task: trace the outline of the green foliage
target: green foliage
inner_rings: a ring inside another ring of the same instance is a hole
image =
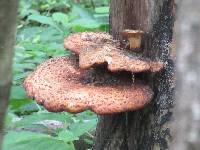
[[[108,31],[108,15],[109,9],[108,4],[108,0],[80,0],[80,3],[76,3],[71,0],[39,0],[35,1],[29,0],[21,0],[20,5],[18,18],[17,35],[15,48],[15,52],[13,68],[13,83],[7,115],[5,121],[6,133],[3,146],[3,150],[42,150],[46,149],[53,150],[75,150],[74,140],[75,141],[82,139],[89,146],[91,146],[93,142],[93,136],[90,132],[94,130],[97,122],[97,116],[89,110],[79,114],[72,114],[63,112],[61,113],[55,113],[47,112],[43,107],[38,105],[33,101],[27,97],[23,88],[22,83],[24,79],[37,65],[50,58],[59,56],[70,55],[70,53],[63,48],[63,38],[73,32],[94,31]]]
[[[10,131],[5,137],[5,141],[3,147],[3,149],[8,150],[27,150],[25,149],[32,150],[46,150],[44,149],[53,150],[75,150],[75,148],[72,142],[72,141],[67,142],[59,138],[50,136],[45,134],[29,132],[30,131],[22,131],[18,132],[14,131]]]

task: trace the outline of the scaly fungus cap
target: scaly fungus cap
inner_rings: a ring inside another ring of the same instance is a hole
[[[70,35],[64,39],[64,47],[77,54],[79,54],[81,50],[82,50],[93,45],[103,45],[108,44],[118,46],[120,45],[120,42],[113,39],[112,36],[106,33],[100,32],[83,32],[81,33],[75,33]]]
[[[66,38],[65,39],[65,48],[69,49],[79,55],[80,62],[79,63],[80,68],[84,69],[88,69],[93,66],[98,65],[107,64],[109,70],[113,72],[120,71],[129,71],[135,73],[141,72],[148,71],[156,72],[161,70],[163,67],[163,63],[158,61],[152,61],[146,58],[141,57],[140,55],[131,53],[125,50],[120,49],[120,45],[119,41],[113,40],[108,34],[104,33],[82,32],[84,33],[77,33],[73,34]]]
[[[91,70],[87,71],[80,70],[78,67],[77,60],[75,57],[62,57],[58,58],[55,58],[48,60],[37,67],[35,71],[26,78],[23,84],[25,88],[28,95],[42,105],[48,110],[54,112],[59,112],[64,111],[76,113],[81,112],[87,109],[90,109],[98,114],[108,114],[127,111],[131,110],[135,110],[144,107],[151,100],[153,93],[149,86],[148,86],[136,81],[133,85],[127,78],[109,75],[109,73],[106,73],[106,77],[96,74]]]

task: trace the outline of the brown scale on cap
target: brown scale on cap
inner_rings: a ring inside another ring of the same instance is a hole
[[[153,93],[149,86],[145,85],[140,82],[136,81],[133,86],[130,80],[125,77],[120,76],[116,74],[109,73],[106,71],[102,73],[96,73],[92,69],[87,71],[80,70],[78,67],[78,62],[77,58],[73,57],[62,57],[58,58],[55,58],[48,60],[37,67],[35,71],[26,78],[23,84],[27,92],[28,96],[32,97],[40,104],[44,106],[47,110],[55,112],[59,112],[64,111],[76,113],[81,112],[87,109],[90,109],[98,114],[108,114],[127,111],[131,110],[135,110],[144,107],[151,100]]]
[[[81,32],[83,33],[78,33],[72,34],[65,38],[64,41],[64,47],[69,50],[76,53],[77,54],[79,54],[81,51],[82,50],[90,46],[95,45],[103,45],[107,44],[119,46],[120,44],[121,43],[117,41],[112,38],[112,36],[106,33],[100,32]]]
[[[135,73],[143,72],[146,71],[150,71],[155,72],[160,71],[163,67],[164,66],[162,62],[156,61],[152,61],[146,58],[144,58],[136,54],[131,53],[125,50],[120,49],[120,43],[117,41],[112,39],[111,36],[105,33],[104,33],[82,32],[84,33],[77,33],[73,34],[66,38],[65,39],[65,48],[69,49],[79,55],[80,60],[79,64],[80,68],[84,69],[88,69],[96,65],[106,64],[108,65],[108,69],[113,72],[120,71],[129,71]]]

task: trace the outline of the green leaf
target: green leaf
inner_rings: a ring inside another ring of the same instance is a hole
[[[5,122],[4,121],[5,125],[6,128],[12,127],[13,123],[14,118],[15,119],[18,119],[19,117],[12,113],[8,112],[6,115]]]
[[[20,31],[18,31],[17,38],[18,41],[30,40],[31,39],[38,35],[38,34],[46,28],[43,27],[33,26],[31,27],[27,27],[23,29]]]
[[[21,80],[25,78],[26,76],[27,78],[28,72],[24,73],[23,75],[23,73],[15,74],[14,77],[14,81]],[[21,85],[21,82],[20,83]]]
[[[13,85],[11,89],[11,94],[10,99],[23,99],[27,98],[24,88],[20,86],[17,86]]]
[[[93,144],[93,140],[89,139],[84,139],[84,140],[87,144],[92,145]]]
[[[52,18],[50,17],[39,15],[30,15],[28,18],[28,20],[30,20],[38,22],[42,24],[51,25],[51,26],[55,26],[55,25]]]
[[[58,29],[54,27],[50,26],[42,30],[41,35],[40,33],[41,41],[42,41],[46,43],[46,41],[48,45],[50,42],[54,42],[57,41],[55,42],[62,41],[63,41],[63,31],[61,35],[61,32],[58,32]]]
[[[76,140],[80,139],[78,137],[74,135],[74,133],[68,130],[61,130],[63,131],[59,132],[58,137],[59,139],[64,141],[67,142],[71,142],[75,140]]]
[[[104,32],[108,32],[109,30],[109,24],[102,24],[99,28],[100,30]]]
[[[15,105],[12,104],[8,105],[12,107],[11,110],[15,113],[19,115],[26,114],[30,114],[30,113],[39,111],[39,109],[38,105],[34,102],[30,100],[26,99],[24,100],[13,100],[10,102],[15,102]]]
[[[76,16],[78,18],[92,19],[93,17],[93,16],[92,12],[91,12],[80,5],[74,4],[73,3],[71,15],[73,15],[75,17]]]
[[[52,15],[53,20],[59,23],[62,23],[62,25],[66,26],[66,25],[69,21],[69,16],[63,13],[59,12],[55,13]]]
[[[108,15],[109,11],[109,7],[105,6],[107,7],[96,7],[95,10],[96,13],[104,14],[107,13]]]
[[[17,127],[22,127],[37,123],[41,121],[48,120],[53,120],[60,121],[64,123],[67,122],[71,122],[71,118],[70,116],[72,115],[65,113],[51,113],[47,112],[43,113],[43,112],[41,113],[35,113],[31,115],[26,116],[22,119],[21,120],[16,122],[15,125]]]
[[[18,132],[10,131],[10,133],[9,131],[7,135],[6,133],[4,144],[9,145],[14,143],[18,143],[18,142],[27,140],[28,139],[35,139],[45,137],[50,137],[50,136],[45,134],[35,133],[24,131]]]
[[[29,132],[25,131],[17,132],[10,131],[5,137],[3,145],[3,150],[46,150],[44,149],[53,150],[75,150],[73,143],[67,143],[63,141],[59,140],[55,138],[44,134]]]
[[[93,19],[77,19],[79,20],[74,20],[76,21],[72,22],[72,26],[79,26],[87,28],[93,28],[91,29],[98,28],[101,24],[101,23]]]
[[[69,128],[71,132],[73,132],[74,135],[78,137],[89,131],[94,128],[95,128],[96,124],[97,124],[97,120],[95,119],[91,119],[93,120],[81,121],[77,122],[70,125]]]
[[[32,50],[34,52],[31,53],[34,53],[35,50],[36,51],[38,52],[35,52],[36,54],[41,55],[37,53],[44,53],[41,51],[44,50],[45,47],[44,44],[34,44],[31,42],[23,42],[25,43],[20,43],[21,47],[22,46],[27,50]],[[30,55],[30,52],[29,53]]]
[[[86,111],[85,111],[81,113],[76,114],[75,116],[77,120],[92,120],[97,118],[97,115],[93,112],[89,110],[88,110]]]
[[[28,99],[12,99],[9,104],[10,109],[12,110],[16,110],[23,106],[28,104],[33,103],[33,101]]]
[[[14,63],[14,68],[18,68],[19,70],[24,69],[30,69],[31,70],[35,68],[37,66],[35,64],[31,63],[24,63],[26,62],[20,64],[18,63]]]

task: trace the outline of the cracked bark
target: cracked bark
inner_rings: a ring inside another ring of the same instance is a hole
[[[16,21],[17,11],[17,7],[18,1],[16,0],[1,0],[0,3],[0,150],[2,142],[3,138],[3,125],[4,117],[6,110],[8,102],[10,90],[12,79],[12,64],[13,50],[14,40]]]
[[[141,110],[111,115],[99,116],[99,122],[97,128],[95,144],[93,148],[95,150],[156,150],[158,149],[163,150],[168,149],[169,144],[171,141],[171,134],[169,124],[172,114],[172,110],[174,99],[174,89],[175,85],[174,80],[174,62],[170,55],[170,44],[172,41],[172,36],[174,21],[174,0],[123,0],[111,0],[110,5],[111,9],[110,16],[110,23],[111,27],[110,32],[116,39],[122,40],[120,33],[123,29],[140,29],[146,32],[146,34],[142,42],[143,55],[147,56],[153,59],[159,59],[166,63],[165,69],[161,72],[156,74],[147,73],[142,75],[144,79],[150,84],[155,93],[152,102],[145,108]]]

